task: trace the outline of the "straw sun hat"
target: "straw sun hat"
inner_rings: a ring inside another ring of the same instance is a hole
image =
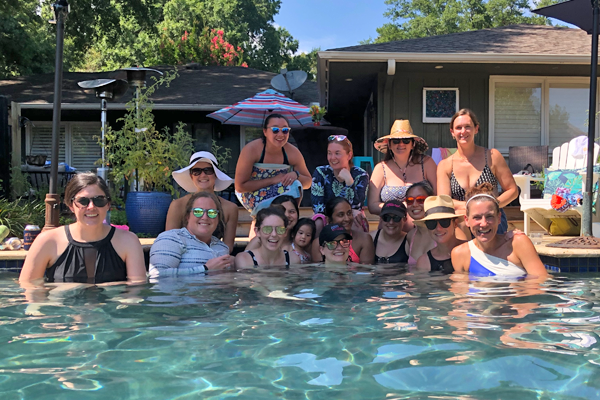
[[[438,196],[430,196],[425,199],[424,206],[424,211],[425,217],[419,220],[415,220],[413,223],[423,225],[426,220],[436,220],[461,217],[464,214],[456,214],[452,198],[447,195],[440,195]]]
[[[211,152],[201,151],[193,154],[190,158],[190,165],[179,170],[173,172],[172,175],[175,181],[185,190],[191,193],[194,193],[198,190],[194,184],[189,171],[197,162],[205,162],[212,165],[216,176],[214,190],[218,192],[224,190],[232,184],[234,180],[217,168],[218,163],[215,157]]]
[[[414,134],[411,126],[409,120],[396,120],[392,127],[389,135],[377,139],[374,145],[376,149],[385,154],[388,150],[389,139],[393,139],[412,138],[414,141],[414,148],[417,153],[424,154],[428,147],[426,141],[422,138]]]

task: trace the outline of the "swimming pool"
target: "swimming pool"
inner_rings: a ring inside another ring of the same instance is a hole
[[[189,277],[136,287],[72,288],[60,292],[28,293],[29,305],[16,282],[17,273],[0,272],[0,399],[277,399],[345,399],[463,398],[486,399],[600,398],[600,355],[598,344],[600,309],[594,302],[600,294],[600,275],[557,276],[546,282],[478,282],[440,276],[399,274],[397,270],[360,268],[334,270],[311,266]]]

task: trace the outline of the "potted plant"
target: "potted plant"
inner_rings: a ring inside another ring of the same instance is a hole
[[[315,104],[310,107],[310,112],[309,112],[311,116],[315,126],[320,126],[322,120],[327,111],[325,107],[321,107]]]
[[[138,102],[134,99],[127,103],[127,111],[124,117],[116,121],[123,124],[119,130],[109,129],[105,136],[107,160],[111,171],[110,175],[114,182],[124,182],[126,186],[135,181],[138,191],[128,193],[125,206],[127,217],[131,230],[136,233],[143,233],[155,236],[164,231],[168,208],[175,192],[171,175],[172,171],[186,165],[188,161],[187,156],[193,152],[193,140],[181,121],[172,133],[167,129],[157,130],[152,111],[153,104],[150,100],[151,95],[163,84],[167,86],[177,75],[176,71],[166,73],[153,84],[142,91]]]

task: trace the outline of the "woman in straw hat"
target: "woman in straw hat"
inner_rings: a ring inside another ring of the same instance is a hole
[[[405,201],[406,192],[413,183],[426,181],[435,189],[437,184],[436,165],[432,158],[423,154],[428,146],[424,139],[414,134],[408,120],[395,120],[389,135],[379,138],[374,145],[376,149],[385,154],[384,160],[375,167],[370,180],[368,198],[368,209],[373,214],[379,214],[384,203],[392,200]]]
[[[425,216],[421,219],[415,222],[416,225],[421,225],[426,227],[432,239],[438,245],[420,256],[416,265],[415,271],[426,271],[431,272],[440,271],[446,273],[452,273],[453,269],[450,255],[453,248],[465,242],[456,238],[455,231],[457,224],[457,218],[461,216],[455,212],[453,202],[450,196],[444,195],[426,197],[424,204]]]
[[[534,275],[538,277],[547,277],[547,272],[530,239],[525,234],[498,234],[498,227],[500,220],[500,203],[492,193],[493,186],[489,183],[485,183],[470,190],[467,194],[465,222],[474,239],[455,248],[450,255],[455,272],[466,272],[475,276],[505,276],[518,277],[526,275]]]
[[[454,199],[456,210],[464,213],[465,207],[465,192],[469,189],[487,182],[491,184],[498,199],[500,208],[504,207],[518,197],[518,189],[511,172],[502,155],[498,150],[485,148],[475,144],[475,137],[479,130],[479,123],[474,113],[468,109],[461,109],[452,118],[450,124],[450,131],[457,144],[457,151],[451,156],[441,161],[438,166],[437,173],[438,180],[437,193],[449,195]],[[501,211],[501,225],[498,233],[506,233],[508,226],[505,214]],[[469,230],[461,223],[465,235],[464,239],[470,238]],[[502,189],[501,194],[497,195],[499,185]]]
[[[165,230],[179,229],[185,226],[182,221],[186,215],[186,205],[194,192],[206,192],[213,193],[216,191],[222,191],[231,185],[234,180],[218,169],[218,163],[215,157],[211,152],[201,151],[193,154],[190,158],[190,164],[186,167],[172,173],[173,179],[184,189],[190,193],[178,199],[172,201],[168,211]],[[233,250],[236,232],[238,217],[238,208],[236,204],[218,197],[223,210],[224,232],[216,232],[216,236],[224,242],[229,248],[230,252]]]

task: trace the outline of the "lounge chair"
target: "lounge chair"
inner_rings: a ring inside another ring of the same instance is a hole
[[[527,235],[531,232],[531,218],[548,232],[550,229],[551,219],[560,218],[572,218],[580,220],[583,212],[583,206],[573,207],[564,212],[560,212],[551,207],[551,195],[545,195],[546,198],[538,199],[530,199],[528,195],[531,182],[529,179],[523,179],[519,184],[521,191],[520,200],[521,210],[524,214],[524,230]],[[580,152],[579,157],[573,156],[573,151],[578,148],[576,144],[581,144],[582,137],[578,137],[557,147],[553,151],[552,164],[547,170],[580,170],[584,171],[587,166],[587,150]],[[597,160],[600,148],[598,144],[594,143],[594,160]],[[582,193],[585,188],[585,172],[580,172],[583,178],[582,183]],[[597,212],[593,217],[593,222],[600,222]],[[594,181],[598,181],[600,174],[594,172]]]

